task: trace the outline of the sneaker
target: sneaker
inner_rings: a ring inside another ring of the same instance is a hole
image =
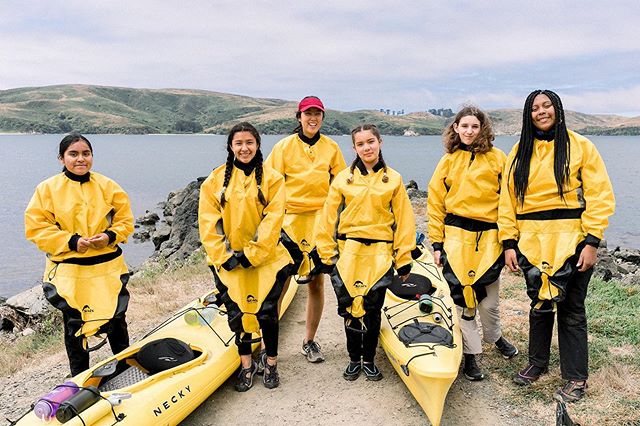
[[[517,348],[502,336],[495,342],[495,345],[499,351],[505,359],[511,359],[516,356],[519,352]]]
[[[258,366],[256,374],[261,375],[264,373],[265,366],[266,362],[266,357],[267,357],[266,353],[266,349],[261,349],[258,355],[257,364]]]
[[[237,377],[237,382],[235,386],[236,391],[241,392],[245,392],[251,388],[253,384],[253,378],[257,371],[258,366],[256,362],[252,360],[251,366],[247,368],[241,368],[239,373]]]
[[[359,376],[362,368],[362,366],[361,362],[357,361],[350,361],[345,370],[343,373],[343,378],[348,381],[352,381],[356,380]]]
[[[569,403],[579,401],[585,394],[588,387],[587,382],[583,381],[569,380],[563,387],[557,389],[554,395],[554,399],[565,403]]]
[[[464,364],[463,371],[465,378],[471,381],[479,381],[484,379],[484,374],[480,370],[477,364],[476,359],[474,354],[464,354]]]
[[[548,367],[540,367],[530,364],[528,364],[525,368],[519,371],[513,378],[513,382],[518,385],[523,386],[528,386],[539,379],[540,376],[548,372]]]
[[[277,369],[277,364],[273,365],[268,364],[266,357],[266,352],[265,354],[264,361],[265,369],[264,367],[263,383],[265,387],[269,389],[273,389],[278,387],[280,383],[279,376]]]
[[[378,368],[375,364],[376,363],[370,362],[372,363],[363,363],[362,368],[365,374],[366,380],[373,381],[378,381],[382,379],[383,378],[382,374]]]
[[[305,343],[303,343],[302,348],[302,354],[304,354],[309,362],[316,363],[323,362],[325,359],[321,351],[320,345],[316,341],[310,340]]]

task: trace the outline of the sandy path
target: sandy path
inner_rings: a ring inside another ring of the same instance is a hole
[[[356,382],[347,382],[342,377],[342,372],[348,360],[341,318],[337,314],[334,294],[327,281],[325,288],[325,308],[317,339],[321,345],[327,361],[320,364],[309,364],[299,351],[304,333],[307,291],[305,287],[300,288],[293,303],[281,323],[279,357],[279,369],[281,377],[281,386],[274,390],[265,389],[261,381],[254,383],[254,387],[244,394],[236,393],[233,387],[235,377],[231,378],[182,423],[187,426],[231,424],[238,425],[269,425],[286,424],[309,425],[323,424],[328,425],[425,425],[430,424],[422,410],[388,362],[383,350],[379,348],[376,360],[384,376],[381,382],[370,382],[361,377]],[[442,424],[450,426],[472,424],[476,426],[511,425],[521,425],[535,424],[498,400],[494,384],[490,378],[482,382],[471,383],[459,377],[453,385],[448,397]]]

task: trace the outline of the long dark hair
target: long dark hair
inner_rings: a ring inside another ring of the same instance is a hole
[[[555,110],[554,139],[554,174],[559,196],[564,200],[564,186],[569,182],[570,166],[570,142],[566,126],[564,110],[560,97],[551,90],[535,90],[528,95],[524,105],[522,126],[519,144],[514,160],[510,167],[509,174],[513,170],[515,197],[523,205],[528,183],[531,159],[533,152],[536,127],[533,123],[532,114],[532,108],[535,97],[541,94],[546,95],[550,100]]]
[[[376,138],[382,143],[381,135],[377,127],[373,124],[364,124],[355,128],[351,131],[352,143],[356,144],[355,143],[355,135],[360,132],[365,131],[371,131]],[[349,184],[353,183],[354,173],[355,168],[361,160],[357,153],[355,158],[350,166],[350,175],[346,182]],[[382,165],[383,169],[383,174],[382,183],[388,183],[387,167],[382,155],[382,149],[379,152],[378,162]]]
[[[294,128],[293,133],[295,134],[299,133],[302,129],[302,125],[300,122],[300,120],[302,113],[301,111],[297,111],[296,114],[297,126]],[[308,96],[305,96],[301,101],[301,102],[309,98],[320,99],[316,96],[312,95]],[[325,114],[324,110],[323,112],[322,110],[322,115],[324,121]]]
[[[230,180],[233,169],[233,162],[235,157],[231,147],[233,139],[236,133],[245,131],[251,133],[256,140],[257,144],[257,150],[255,156],[256,163],[255,170],[255,176],[257,184],[258,196],[259,201],[266,207],[267,202],[261,190],[261,186],[263,174],[263,156],[261,150],[261,138],[256,128],[248,122],[241,122],[232,127],[228,135],[226,148],[228,153],[225,165],[224,181],[220,196],[221,200],[219,201],[223,208],[226,202],[225,193]]]
[[[454,124],[459,125],[461,118],[468,116],[474,116],[480,121],[480,131],[476,139],[472,142],[471,147],[474,153],[485,153],[491,150],[493,146],[492,142],[495,138],[490,118],[486,113],[477,107],[472,105],[466,105],[456,115],[450,125],[446,127],[443,133],[443,144],[447,153],[452,153],[456,151],[462,143],[459,134],[454,131]]]
[[[70,133],[63,138],[59,144],[59,149],[58,158],[61,159],[63,158],[65,153],[72,144],[79,141],[84,141],[88,146],[93,155],[93,149],[91,144],[89,140],[84,136],[78,133]],[[67,171],[66,166],[63,166],[62,171]]]

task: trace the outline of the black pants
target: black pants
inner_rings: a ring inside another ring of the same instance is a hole
[[[347,350],[351,361],[360,362],[360,359],[368,363],[373,362],[376,352],[381,324],[381,310],[384,303],[384,297],[386,290],[386,286],[375,290],[370,290],[369,293],[374,292],[379,292],[381,297],[377,297],[378,303],[365,313],[363,320],[366,331],[362,332],[362,325],[359,320],[351,319],[349,326],[347,327],[350,318],[345,318],[345,330],[347,341]]]
[[[594,269],[592,268],[584,272],[576,272],[569,281],[564,301],[557,304],[558,332],[560,363],[562,377],[566,380],[586,380],[588,376],[588,362],[587,323],[585,306],[588,284]],[[549,364],[551,342],[555,316],[554,312],[542,312],[532,309],[529,315],[529,360],[530,364],[543,368]]]
[[[277,321],[258,319],[262,333],[262,337],[265,347],[266,352],[268,357],[277,357],[278,353],[279,322]],[[238,345],[238,349],[239,355],[251,355],[252,351],[250,341],[252,337],[251,333],[245,333],[241,341]]]
[[[81,322],[77,321],[80,317],[79,312],[76,317],[63,311],[64,335],[64,340],[70,366],[71,374],[74,376],[88,369],[89,367],[89,353],[85,351],[82,345],[82,336],[76,338],[75,334],[80,328]],[[125,349],[129,346],[129,336],[124,313],[121,317],[111,319],[104,327],[106,327],[108,340],[113,354],[118,353]]]

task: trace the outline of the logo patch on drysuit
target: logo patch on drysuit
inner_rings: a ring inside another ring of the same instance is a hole
[[[253,295],[249,294],[246,298],[247,303],[257,303],[257,300]]]
[[[357,281],[354,283],[354,287],[359,288],[364,288],[366,287],[366,283],[365,285],[362,281]]]
[[[92,313],[95,311],[88,305],[84,305],[82,309],[82,312],[85,313]]]
[[[476,274],[474,270],[469,270],[468,275],[471,278],[475,277]]]
[[[302,239],[300,243],[300,245],[304,247],[306,249],[310,248],[310,244],[305,240],[307,239]]]
[[[544,261],[543,261],[541,265],[542,270],[549,270],[553,268],[553,265],[550,265],[548,262]]]

